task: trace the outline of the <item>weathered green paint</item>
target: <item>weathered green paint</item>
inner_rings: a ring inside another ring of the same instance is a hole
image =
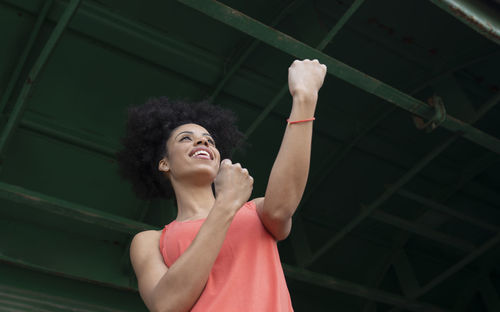
[[[375,118],[348,144],[343,147],[340,151],[336,153],[333,159],[327,159],[321,167],[322,169],[310,179],[309,183],[310,187],[307,188],[304,195],[299,208],[301,210],[306,208],[309,201],[315,190],[319,187],[338,165],[351,151],[358,143],[378,125],[398,108],[394,106],[385,111]],[[442,81],[444,77],[451,75],[458,70],[479,62],[498,53],[489,53],[478,58],[475,58],[465,63],[461,63],[450,70],[437,74],[432,78],[422,82],[410,92],[411,96],[415,94],[431,84]],[[500,93],[493,96],[480,107],[471,120],[467,121],[473,123],[480,119],[483,116],[500,101]]]
[[[430,106],[404,93],[329,56],[285,34],[271,28],[217,1],[176,0],[186,5],[260,40],[284,52],[301,59],[317,59],[328,67],[328,73],[353,85],[367,92],[377,96],[411,113],[426,119],[431,119],[435,112]],[[464,137],[475,143],[500,154],[500,140],[473,127],[451,116],[447,116],[446,120],[442,123],[443,127],[453,132],[462,132]],[[246,131],[247,136],[253,131],[255,127],[251,127]]]
[[[469,0],[429,0],[434,4],[447,12],[482,35],[495,43],[500,44],[500,19],[493,8],[479,1]]]
[[[72,0],[67,7],[46,43],[39,56],[29,73],[20,94],[15,102],[14,107],[6,125],[0,136],[0,160],[10,139],[22,116],[26,104],[26,100],[34,82],[36,81],[38,75],[47,61],[53,50],[56,46],[67,25],[76,11],[79,5],[81,0]]]

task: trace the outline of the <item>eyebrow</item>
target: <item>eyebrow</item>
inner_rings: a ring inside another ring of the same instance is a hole
[[[191,131],[183,131],[179,133],[178,133],[175,138],[176,140],[178,136],[185,133],[186,134],[193,134],[193,132]],[[201,135],[206,136],[208,136],[212,138],[212,136],[208,133],[204,133]]]

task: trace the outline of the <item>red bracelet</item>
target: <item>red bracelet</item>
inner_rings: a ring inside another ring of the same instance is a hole
[[[292,124],[304,122],[313,121],[315,120],[315,117],[312,117],[312,118],[301,120],[293,121],[289,121],[289,119],[287,119],[288,124]]]

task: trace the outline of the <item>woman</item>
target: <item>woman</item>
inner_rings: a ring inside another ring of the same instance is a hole
[[[326,67],[317,60],[293,61],[289,69],[288,79],[290,92],[293,98],[292,108],[281,146],[270,175],[265,196],[248,201],[252,191],[253,180],[246,169],[226,158],[242,136],[234,127],[232,114],[219,108],[204,104],[188,105],[163,98],[151,100],[144,105],[130,110],[123,150],[117,155],[122,175],[131,180],[138,196],[146,198],[175,196],[178,209],[177,218],[160,231],[144,231],[134,236],[130,248],[130,257],[138,282],[140,295],[150,311],[293,311],[277,249],[276,242],[287,237],[291,229],[292,216],[298,205],[304,190],[309,168],[313,118],[319,90],[325,77]]]

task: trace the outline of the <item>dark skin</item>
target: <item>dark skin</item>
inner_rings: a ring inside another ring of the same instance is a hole
[[[171,181],[177,199],[178,213],[177,220],[182,221],[206,218],[192,243],[171,267],[167,268],[158,249],[160,231],[147,231],[137,234],[133,239],[130,250],[131,261],[139,283],[139,291],[147,307],[152,311],[186,311],[190,310],[204,289],[211,269],[219,252],[230,224],[236,213],[250,197],[254,180],[240,164],[233,164],[228,159],[221,161],[215,142],[206,129],[196,124],[186,124],[175,129],[166,143],[168,155],[159,162],[158,167]],[[271,171],[265,196],[253,199],[262,223],[277,241],[286,238],[290,233],[293,215],[303,194],[308,175],[312,134],[312,121],[287,125],[278,155]],[[289,70],[289,87],[293,100],[290,120],[302,120],[314,116],[318,93],[325,77],[326,67],[317,60],[294,61]],[[212,182],[215,186],[216,196],[212,192]]]

